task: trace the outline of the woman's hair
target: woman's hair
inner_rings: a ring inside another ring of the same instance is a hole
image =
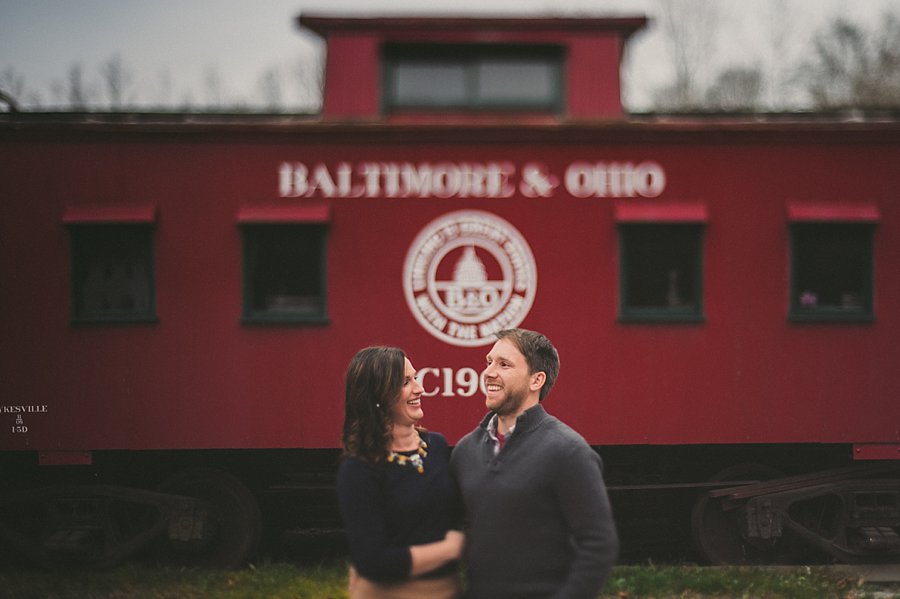
[[[345,376],[345,414],[342,439],[344,454],[376,462],[387,456],[391,429],[391,407],[398,399],[402,389],[405,373],[405,353],[399,348],[378,346],[361,349],[351,360]]]

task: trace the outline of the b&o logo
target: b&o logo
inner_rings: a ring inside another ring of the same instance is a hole
[[[465,210],[449,213],[429,223],[416,237],[407,253],[403,270],[403,283],[406,300],[413,315],[428,332],[443,341],[453,345],[471,347],[494,343],[493,332],[518,326],[529,312],[536,292],[537,275],[534,257],[525,239],[510,223],[487,211]]]

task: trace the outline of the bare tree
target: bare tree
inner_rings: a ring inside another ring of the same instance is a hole
[[[6,107],[6,111],[11,112],[19,112],[20,108],[17,102],[13,96],[4,92],[2,88],[0,88],[0,112],[2,112],[4,104]]]
[[[275,112],[280,110],[283,106],[281,76],[278,67],[271,67],[264,70],[259,79],[259,88],[266,109]]]
[[[877,41],[876,46],[882,78],[882,103],[887,106],[894,107],[900,107],[900,13],[894,12],[885,14]]]
[[[65,83],[59,79],[54,79],[50,85],[50,95],[51,99],[50,102],[53,107],[59,108],[66,104],[67,93]]]
[[[215,65],[209,65],[205,72],[204,80],[207,102],[211,106],[221,108],[225,102],[224,98],[223,85],[221,75],[218,69]]]
[[[25,80],[25,76],[17,71],[12,67],[6,67],[0,74],[0,100],[7,105],[9,110],[14,112],[20,110],[20,102],[24,99],[26,91]]]
[[[89,95],[84,78],[83,68],[79,63],[75,63],[69,68],[68,79],[68,100],[70,108],[74,110],[86,110],[89,100]]]
[[[663,109],[681,109],[697,107],[700,103],[703,79],[709,67],[708,61],[713,52],[719,16],[715,3],[698,0],[659,0],[659,16],[662,29],[669,48],[675,73],[673,83],[656,94],[656,104]]]
[[[763,10],[767,43],[763,50],[764,54],[765,76],[763,80],[763,92],[765,96],[765,102],[770,110],[785,109],[790,103],[789,98],[791,94],[790,81],[787,73],[788,65],[791,61],[788,50],[790,41],[795,34],[793,30],[793,15],[789,3],[784,0],[770,0]]]
[[[182,94],[182,97],[180,103],[180,110],[187,112],[194,112],[196,104],[193,94],[189,89]]]
[[[831,20],[825,30],[821,31],[814,36],[812,56],[802,67],[804,85],[814,105],[818,109],[900,107],[900,19],[895,15],[889,14],[884,17],[880,28],[874,31],[867,31],[860,26],[840,17]]]
[[[160,68],[157,74],[157,91],[155,101],[159,106],[164,106],[168,105],[172,102],[173,92],[173,81],[171,68],[167,65]]]
[[[750,111],[759,110],[762,105],[762,74],[759,68],[752,67],[728,67],[721,72],[707,91],[706,98],[706,106],[714,110],[733,111]]]
[[[101,65],[100,71],[105,86],[110,107],[115,110],[123,107],[128,97],[128,93],[131,87],[133,79],[130,70],[124,63],[120,54],[115,54]]]
[[[315,110],[321,106],[324,88],[324,54],[320,51],[310,51],[300,58],[295,64],[293,72],[300,105]]]

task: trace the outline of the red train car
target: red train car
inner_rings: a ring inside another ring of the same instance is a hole
[[[900,556],[900,346],[900,201],[900,122],[897,118],[799,115],[693,116],[627,115],[620,104],[618,70],[624,43],[645,19],[435,19],[302,17],[299,23],[323,35],[329,46],[322,115],[0,114],[0,327],[4,352],[0,367],[0,536],[3,546],[31,557],[113,563],[157,543],[187,560],[234,564],[250,557],[273,513],[313,521],[328,506],[342,419],[342,375],[353,352],[369,344],[396,344],[407,350],[427,389],[426,425],[459,440],[484,413],[479,374],[494,331],[517,325],[545,332],[559,348],[563,371],[546,408],[575,428],[603,454],[617,514],[650,511],[648,497],[684,498],[699,556],[713,562],[781,561],[809,548],[844,561],[895,560]]]

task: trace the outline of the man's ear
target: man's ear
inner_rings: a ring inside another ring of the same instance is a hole
[[[546,380],[546,374],[543,370],[533,374],[531,378],[530,389],[533,391],[539,391],[543,386]]]

